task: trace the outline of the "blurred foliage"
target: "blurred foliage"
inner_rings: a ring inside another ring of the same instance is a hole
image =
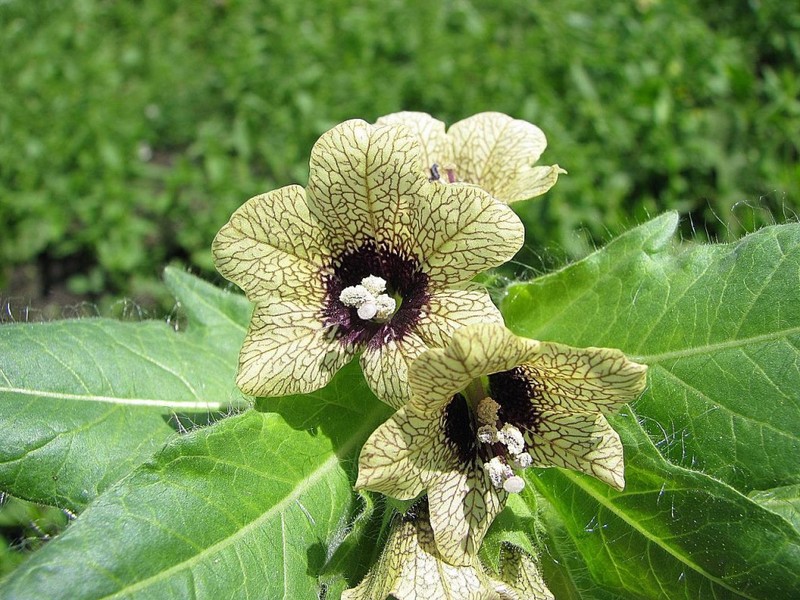
[[[648,0],[628,2],[566,0],[557,4],[510,0],[500,3],[483,0],[368,0],[364,2],[257,2],[222,0],[124,2],[112,0],[6,0],[0,3],[0,250],[3,288],[14,265],[37,262],[44,294],[60,281],[76,294],[158,295],[160,268],[175,260],[212,274],[209,243],[231,212],[250,196],[278,186],[305,181],[309,149],[319,134],[337,122],[354,116],[370,120],[400,109],[424,110],[449,123],[482,110],[498,110],[539,124],[551,143],[542,161],[563,165],[569,172],[544,199],[518,205],[529,235],[527,263],[537,261],[541,247],[554,248],[562,259],[581,255],[594,244],[659,211],[672,207],[690,215],[687,225],[712,238],[734,236],[797,210],[800,175],[800,6],[769,0],[722,4]]]
[[[37,549],[62,530],[67,525],[68,517],[63,511],[56,508],[42,506],[0,494],[0,578],[13,570],[18,564],[22,562],[27,554]]]

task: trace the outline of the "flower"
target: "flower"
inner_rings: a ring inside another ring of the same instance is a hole
[[[494,516],[502,509],[509,493],[519,492],[526,482],[519,474],[524,468],[556,466],[588,473],[618,489],[624,488],[622,445],[604,415],[638,396],[644,388],[646,367],[628,360],[618,349],[577,348],[518,337],[497,324],[479,324],[457,329],[447,347],[428,350],[417,359],[409,371],[412,399],[372,434],[361,451],[356,488],[374,490],[405,501],[427,491],[430,504],[431,522],[441,555],[452,564],[466,564],[475,553]]]
[[[445,124],[425,113],[405,111],[384,116],[378,119],[377,124],[404,124],[417,134],[423,149],[423,171],[430,179],[442,182],[464,181],[480,186],[506,204],[535,197],[545,193],[556,183],[558,175],[566,172],[557,165],[547,166],[531,166],[539,159],[547,144],[544,133],[535,125],[498,112],[483,112],[457,122],[445,133]]]
[[[218,272],[241,287],[256,306],[240,355],[237,383],[244,392],[259,397],[311,392],[324,386],[335,372],[360,352],[365,378],[378,397],[396,408],[411,396],[407,380],[408,363],[430,346],[442,346],[456,327],[473,322],[503,322],[484,289],[468,282],[475,274],[510,259],[523,243],[523,226],[512,210],[475,185],[438,186],[421,176],[420,149],[415,136],[405,127],[350,120],[324,133],[312,149],[308,188],[292,185],[252,198],[233,214],[213,242],[212,251]]]
[[[423,500],[410,509],[405,515],[395,517],[389,537],[380,558],[358,586],[343,592],[341,600],[384,600],[389,597],[405,600],[424,598],[431,600],[450,600],[455,598],[466,600],[553,600],[553,596],[546,587],[532,558],[513,547],[505,548],[501,558],[499,579],[491,578],[484,570],[476,556],[465,566],[455,566],[443,561],[437,549],[428,516],[427,502]]]

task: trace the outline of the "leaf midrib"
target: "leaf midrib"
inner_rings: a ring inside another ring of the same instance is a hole
[[[598,503],[649,541],[669,554],[681,563],[686,565],[704,577],[740,597],[750,600],[758,600],[757,598],[733,587],[723,580],[709,573],[673,548],[640,526],[636,521],[629,518],[624,511],[617,509],[615,505],[609,502],[607,497],[597,493],[595,489],[589,485],[582,475],[568,470],[560,470],[560,474],[568,479]]]
[[[47,398],[88,402],[97,402],[118,405],[158,408],[183,411],[188,410],[200,410],[213,412],[224,411],[232,408],[242,408],[247,407],[251,404],[245,400],[228,402],[196,401],[183,401],[161,400],[146,398],[127,398],[88,394],[73,394],[42,390],[19,388],[4,386],[0,388],[0,393],[17,394],[42,398]]]
[[[282,514],[283,509],[297,501],[306,491],[314,486],[326,475],[340,463],[339,454],[349,454],[358,441],[363,438],[366,431],[374,429],[374,420],[384,411],[383,407],[378,405],[369,413],[364,421],[365,425],[358,429],[341,447],[339,452],[335,453],[310,474],[302,480],[301,484],[282,500],[269,508],[261,515],[232,534],[209,546],[202,551],[147,578],[140,580],[101,599],[117,598],[145,588],[183,569],[202,561],[206,556],[210,556],[219,552],[250,531],[259,527],[276,513]]]
[[[697,346],[690,347],[680,350],[670,351],[657,354],[643,355],[627,354],[633,360],[647,364],[652,364],[674,359],[685,358],[697,355],[754,344],[782,339],[794,334],[800,334],[800,326],[788,328],[784,330],[776,331],[765,334]]]

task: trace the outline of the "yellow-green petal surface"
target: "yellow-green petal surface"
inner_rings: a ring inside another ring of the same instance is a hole
[[[307,304],[320,304],[324,295],[320,272],[328,251],[325,235],[314,218],[309,213],[303,188],[293,184],[252,198],[234,212],[229,221],[218,233],[213,242],[212,249],[215,265],[222,275],[242,288],[250,300],[256,302],[271,298],[282,298]]]
[[[482,187],[503,202],[509,203],[534,197],[543,193],[555,184],[559,173],[564,171],[557,166],[532,168],[533,164],[539,159],[547,144],[544,133],[535,125],[497,112],[486,112],[477,114],[453,124],[447,132],[459,179]]]
[[[402,125],[409,128],[417,137],[420,144],[422,174],[427,178],[430,174],[430,167],[436,163],[441,168],[452,162],[451,149],[445,130],[445,124],[426,113],[410,111],[404,111],[380,117],[375,123],[379,125]]]
[[[333,328],[323,326],[318,307],[310,307],[286,301],[256,304],[247,334],[240,353],[237,384],[245,393],[255,396],[276,396],[314,391],[326,385],[336,371],[353,357],[356,349],[344,346],[335,336]]]
[[[513,546],[509,546],[503,549],[503,553],[500,559],[500,567],[499,580],[492,579],[495,589],[504,600],[555,600],[554,596],[546,586],[536,563],[533,558],[524,552]]]
[[[646,366],[627,359],[620,350],[607,348],[578,348],[550,342],[541,342],[540,351],[533,360],[521,366],[523,373],[541,383],[542,395],[536,403],[559,410],[580,411],[597,410],[607,412],[615,410],[625,403],[632,401],[643,392],[646,384]]]
[[[623,449],[619,436],[600,412],[568,412],[544,410],[538,413],[538,419],[535,432],[525,431],[524,436],[534,462],[532,466],[543,467],[560,467],[581,472],[595,477],[621,491],[625,486],[624,477]]]
[[[415,410],[424,415],[433,415],[457,393],[465,389],[473,380],[492,373],[509,370],[537,355],[539,351],[539,342],[514,335],[503,326],[495,324],[478,324],[461,328],[455,331],[448,346],[443,349],[429,349],[410,368],[410,383],[413,394],[411,404]]]
[[[502,325],[503,321],[502,315],[493,303],[485,288],[477,284],[467,283],[457,287],[447,288],[433,292],[430,297],[428,304],[415,327],[416,331],[427,345],[435,347],[442,347],[447,345],[456,329],[467,325],[483,323],[494,323]]]
[[[421,196],[427,196],[425,188],[431,185],[420,173],[420,151],[417,139],[406,127],[372,125],[360,120],[351,120],[340,124],[323,134],[312,149],[307,193],[310,210],[323,226],[328,236],[327,241],[335,251],[358,247],[368,240],[387,244],[394,248],[412,249],[416,243],[409,225]]]
[[[467,281],[476,274],[510,260],[521,247],[524,241],[524,227],[514,212],[479,187],[467,184],[427,184],[429,192],[425,201],[418,205],[412,223],[412,229],[417,250],[422,260],[422,268],[429,274],[432,284],[439,286],[456,284]]]
[[[477,553],[488,529],[495,517],[503,507],[507,496],[506,492],[493,486],[481,460],[477,458],[474,462],[464,465],[453,462],[448,470],[434,476],[428,483],[428,493],[430,504],[430,517],[437,545],[442,556],[453,564],[468,564]]]
[[[442,560],[434,541],[434,536],[424,510],[418,508],[419,514],[415,517],[396,518],[391,532],[380,558],[357,587],[345,591],[342,595],[342,600],[386,600],[389,596],[402,600],[500,600],[505,597],[494,591],[494,586],[482,569],[476,557],[465,566],[453,566]]]
[[[414,413],[408,414],[407,407],[403,407],[374,431],[362,448],[359,458],[358,478],[356,484],[356,489],[366,489],[382,493],[401,500],[413,499],[423,491],[427,482],[443,469],[452,466],[444,445],[444,434],[439,419],[425,419]]]
[[[365,378],[373,392],[383,401],[396,409],[401,407],[410,399],[411,391],[408,382],[408,372],[409,366],[427,347],[423,341],[414,331],[406,334],[402,339],[389,341],[376,348],[367,346],[362,353],[360,360]]]

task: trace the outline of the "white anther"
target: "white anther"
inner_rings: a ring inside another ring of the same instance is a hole
[[[516,475],[512,475],[503,482],[502,486],[505,491],[509,493],[520,493],[524,489],[525,485],[525,481],[520,477]]]
[[[508,479],[515,476],[510,467],[499,457],[494,457],[489,462],[484,464],[484,468],[488,473],[492,484],[497,488],[504,487],[504,482]]]
[[[374,296],[377,296],[385,292],[387,283],[385,279],[371,275],[362,279],[361,285]]]
[[[493,425],[484,425],[479,427],[477,432],[478,438],[480,442],[490,444],[494,443],[498,441],[497,436],[497,428]]]
[[[500,409],[500,405],[490,397],[486,397],[479,401],[476,410],[476,415],[480,423],[494,426],[498,420],[498,410]]]
[[[376,310],[376,318],[380,320],[387,320],[394,314],[397,304],[395,299],[385,294],[380,294],[375,298]]]
[[[378,311],[378,307],[376,301],[367,301],[358,307],[357,313],[360,318],[364,320],[369,320],[373,319],[376,315]]]
[[[523,469],[527,468],[531,466],[533,462],[531,455],[527,452],[521,452],[513,457],[511,463],[515,468]]]
[[[364,320],[377,319],[381,321],[386,321],[393,315],[397,307],[396,300],[384,292],[386,288],[386,281],[380,277],[370,275],[363,278],[361,284],[347,287],[340,292],[339,299],[345,306],[356,308],[359,317]]]
[[[523,436],[520,430],[516,427],[508,423],[506,423],[498,433],[498,438],[500,442],[504,444],[512,455],[517,455],[525,450],[525,444]]]
[[[344,305],[354,307],[360,307],[367,302],[375,303],[375,298],[371,292],[362,285],[356,285],[344,288],[340,294],[339,299]]]

